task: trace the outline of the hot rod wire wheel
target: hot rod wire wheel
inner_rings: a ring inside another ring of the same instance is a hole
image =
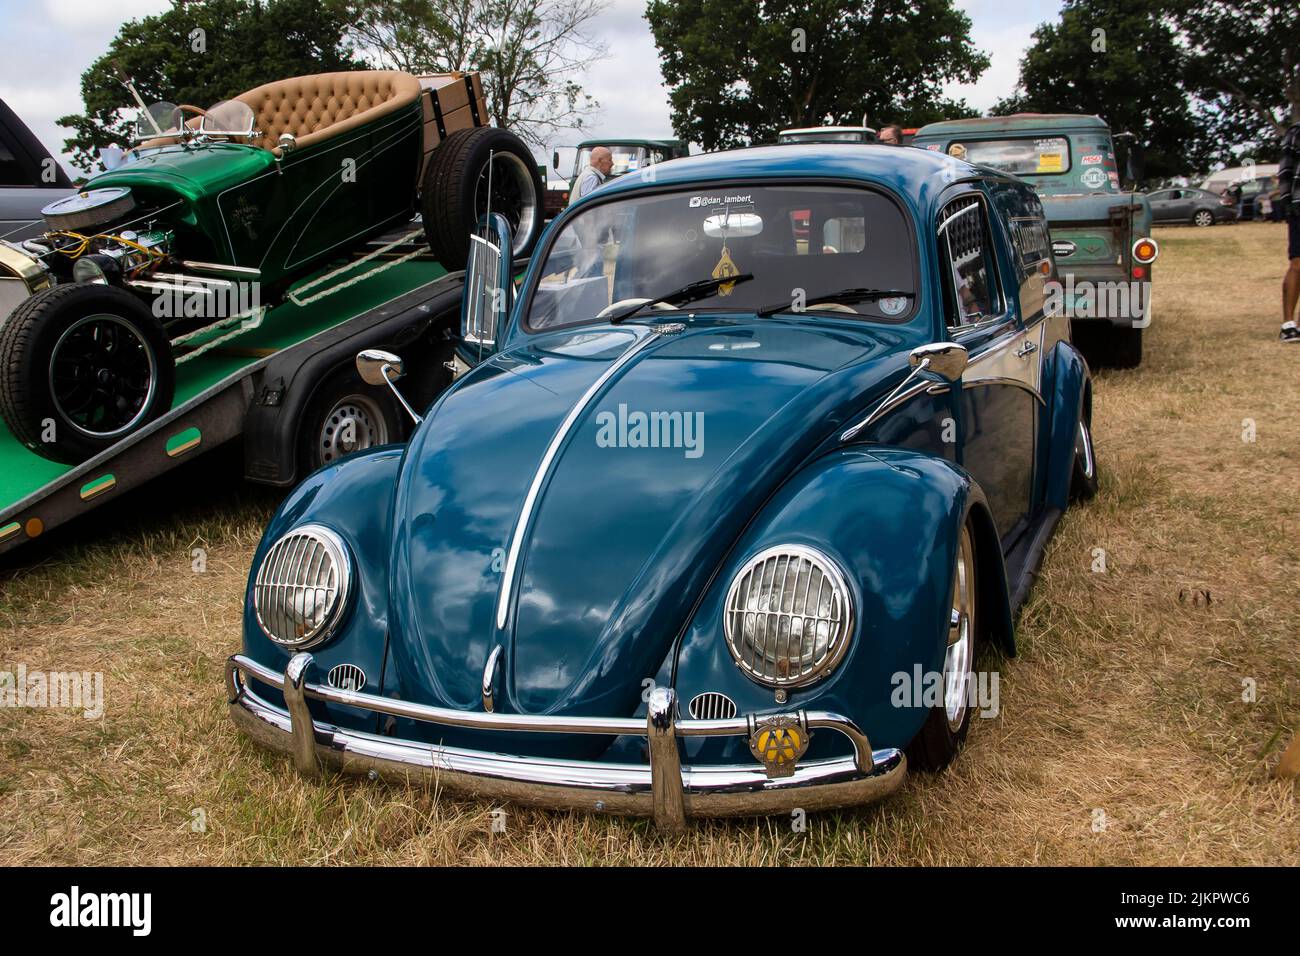
[[[61,286],[41,292],[19,305],[0,329],[0,411],[13,434],[30,449],[47,458],[68,463],[78,463],[111,446],[171,408],[174,388],[174,361],[167,336],[160,322],[141,301],[121,288],[96,284]]]
[[[490,196],[492,212],[503,215],[513,229],[512,257],[527,257],[541,232],[543,191],[540,176],[528,147],[513,132],[488,126],[452,132],[435,150],[428,163],[421,189],[421,214],[432,253],[446,269],[455,270],[466,268],[471,234],[481,216],[488,210]]]
[[[375,446],[406,440],[406,418],[388,390],[366,384],[351,366],[339,370],[320,385],[306,408],[300,427],[298,479],[345,456]]]
[[[1076,427],[1073,464],[1070,491],[1071,498],[1075,500],[1087,500],[1095,496],[1098,486],[1098,478],[1095,449],[1088,420],[1081,416]]]
[[[974,539],[967,521],[962,528],[957,547],[943,667],[940,684],[943,699],[931,707],[919,732],[907,748],[908,761],[919,770],[938,771],[947,766],[957,754],[968,732],[973,712],[974,669],[979,635],[977,569]],[[913,691],[924,700],[924,687]]]

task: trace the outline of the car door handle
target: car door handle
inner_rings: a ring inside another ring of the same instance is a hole
[[[1016,357],[1024,358],[1038,349],[1037,345],[1033,342],[1027,339],[1015,353]]]

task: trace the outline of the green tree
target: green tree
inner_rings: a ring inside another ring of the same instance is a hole
[[[74,131],[64,144],[75,166],[89,173],[97,166],[99,147],[126,143],[138,107],[113,70],[114,60],[132,77],[145,103],[160,101],[209,106],[266,82],[299,75],[357,68],[361,65],[343,42],[349,16],[343,4],[334,0],[173,0],[173,6],[163,13],[124,23],[107,51],[82,74],[81,89],[85,112],[60,118],[59,124]]]
[[[673,126],[678,135],[709,150],[772,141],[782,127],[839,124],[900,122],[902,126],[971,113],[965,104],[943,99],[940,88],[947,81],[973,82],[988,66],[988,57],[974,48],[969,36],[970,20],[947,0],[650,0],[646,13],[660,54],[663,77],[669,87]]]
[[[1300,7],[1292,0],[1279,3],[1266,0],[1240,0],[1234,3],[1217,0],[1191,0],[1174,15],[1190,48],[1187,56],[1189,85],[1204,102],[1203,112],[1227,152],[1262,159],[1276,158],[1281,135],[1289,125],[1300,121]]]
[[[358,49],[376,65],[418,73],[476,69],[482,73],[489,109],[495,125],[512,130],[528,142],[540,148],[559,129],[580,128],[599,105],[578,84],[580,74],[607,54],[605,45],[589,31],[593,20],[605,10],[606,0],[354,0],[355,14],[351,35]]]
[[[1182,175],[1205,167],[1217,149],[1204,119],[1197,114],[1184,83],[1188,57],[1177,41],[1174,24],[1160,12],[1168,6],[1157,0],[1067,0],[1059,22],[1039,25],[1020,65],[1020,79],[1016,92],[993,107],[996,116],[1025,111],[1094,114],[1103,117],[1115,132],[1131,132],[1145,145],[1148,178]]]

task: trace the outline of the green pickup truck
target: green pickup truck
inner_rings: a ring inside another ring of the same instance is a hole
[[[1152,267],[1159,247],[1151,237],[1152,209],[1143,194],[1123,189],[1114,141],[1129,134],[1112,135],[1107,123],[1095,116],[1068,114],[1017,114],[1009,116],[946,121],[923,126],[910,145],[1021,176],[1035,188],[1046,211],[1056,271],[1054,291],[1059,308],[1070,316],[1076,336],[1092,363],[1129,368],[1141,364],[1143,328],[1150,324]],[[1133,182],[1141,178],[1141,151],[1135,144],[1129,148],[1126,178]]]

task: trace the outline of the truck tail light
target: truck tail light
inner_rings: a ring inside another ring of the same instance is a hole
[[[1158,257],[1159,251],[1158,245],[1154,239],[1148,238],[1142,238],[1135,241],[1132,248],[1132,252],[1134,260],[1144,265],[1150,264]]]

